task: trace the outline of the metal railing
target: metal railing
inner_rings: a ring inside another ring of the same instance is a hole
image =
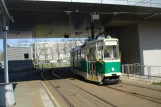
[[[136,64],[124,64],[121,66],[122,74],[123,76],[127,76],[128,78],[131,77],[136,77],[149,79],[156,78],[161,78],[161,66],[151,66]]]

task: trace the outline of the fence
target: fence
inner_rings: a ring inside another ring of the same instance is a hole
[[[122,75],[125,76],[129,77],[127,78],[132,77],[143,78],[148,79],[161,78],[161,66],[148,66],[137,64],[123,64],[121,67],[122,71]]]
[[[70,66],[70,62],[59,62],[61,63],[58,62],[56,63],[49,63],[39,64],[35,65],[35,68],[41,69],[46,68],[50,68],[63,67],[69,67]]]

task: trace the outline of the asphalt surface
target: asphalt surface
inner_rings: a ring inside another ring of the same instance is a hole
[[[69,69],[56,69],[54,72],[50,71],[46,72],[43,74],[48,81],[48,86],[52,87],[50,89],[52,90],[52,88],[58,93],[57,97],[58,96],[62,98],[66,104],[66,106],[79,107],[87,107],[85,106],[92,107],[108,107],[112,106],[123,107],[161,107],[161,92],[149,89],[138,87],[131,86],[123,84],[117,84],[102,86],[98,86],[97,83],[84,80],[84,79],[71,73]],[[53,73],[60,77],[63,79],[58,78],[54,75],[53,74]]]
[[[95,82],[93,82],[87,81],[79,76],[77,76],[72,73],[71,73],[69,68],[58,68],[60,69],[55,69],[49,70],[43,73],[43,76],[48,80],[44,80],[44,79],[41,74],[43,72],[41,72],[23,77],[19,78],[13,78],[9,81],[12,82],[29,81],[36,80],[40,80],[44,82],[50,90],[52,94],[62,107],[111,107],[109,106],[119,107],[161,107],[161,88],[157,88],[157,90],[154,88],[151,89],[149,85],[148,87],[143,85],[139,87],[135,86],[136,84],[133,87],[132,83],[131,85],[125,84],[114,84],[110,85],[100,86]],[[4,75],[1,75],[1,80],[3,76]],[[61,77],[62,79],[58,78]]]

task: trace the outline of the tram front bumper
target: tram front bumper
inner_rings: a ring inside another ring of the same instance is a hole
[[[104,74],[105,77],[117,76],[121,76],[121,73],[115,73],[117,72],[113,73]]]

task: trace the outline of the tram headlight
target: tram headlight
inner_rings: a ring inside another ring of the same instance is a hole
[[[116,69],[113,68],[110,70],[114,71]]]

